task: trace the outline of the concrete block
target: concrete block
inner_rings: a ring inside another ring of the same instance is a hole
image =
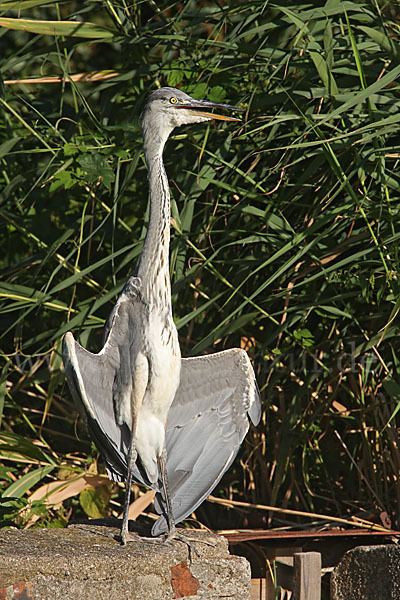
[[[331,600],[400,600],[400,546],[394,545],[361,546],[347,551],[331,575]]]
[[[63,600],[70,598],[85,600],[92,598],[98,600],[166,600],[178,598],[212,600],[222,597],[234,600],[248,600],[250,596],[250,566],[245,558],[229,555],[227,539],[204,531],[194,530],[179,530],[192,540],[200,556],[190,553],[186,544],[176,539],[167,543],[157,540],[146,541],[137,536],[123,548],[115,538],[120,531],[113,527],[86,524],[70,526],[66,529],[0,530],[0,600]]]

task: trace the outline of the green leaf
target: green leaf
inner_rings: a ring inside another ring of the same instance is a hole
[[[7,389],[7,375],[10,369],[11,365],[11,361],[7,361],[5,365],[3,367],[1,372],[0,381],[0,427],[2,419],[4,407],[5,397]]]
[[[4,142],[0,145],[0,158],[1,158],[6,155],[12,150],[14,146],[20,142],[23,138],[24,137],[18,136],[17,137],[13,137],[10,139]]]
[[[21,511],[26,507],[28,503],[28,499],[20,498],[0,497],[0,527],[16,526],[15,522],[18,518]]]
[[[215,102],[223,102],[226,98],[226,90],[221,86],[218,85],[211,88],[209,93],[208,96],[209,100]]]
[[[399,60],[400,58],[400,50],[398,46],[389,36],[386,32],[383,32],[378,29],[366,26],[358,26],[358,30],[359,29],[364,32],[373,40],[384,50],[388,52],[394,59]]]
[[[168,86],[172,87],[176,87],[180,84],[183,79],[183,72],[180,70],[174,69],[168,72]]]
[[[28,438],[12,432],[0,431],[0,457],[16,459],[19,457],[20,461],[31,463],[45,463],[48,465],[55,465],[54,460],[49,457],[45,452],[40,449],[38,445],[32,443]]]
[[[109,39],[113,38],[116,32],[90,22],[54,21],[45,21],[25,19],[20,19],[0,17],[0,27],[44,35],[72,37],[77,37],[91,39]]]
[[[106,512],[106,508],[109,502],[111,496],[110,492],[110,488],[108,484],[95,487],[91,487],[81,492],[79,496],[80,505],[87,515],[92,518],[100,518],[105,516]]]
[[[86,173],[88,181],[93,184],[99,181],[102,181],[107,189],[111,190],[111,183],[116,179],[113,171],[106,159],[101,154],[97,153],[96,154],[90,153],[78,158],[78,162]]]
[[[331,95],[337,95],[338,89],[334,78],[330,69],[321,53],[322,52],[318,52],[310,50],[310,56],[316,68],[327,91]]]
[[[72,156],[76,155],[79,151],[79,149],[75,144],[71,143],[66,143],[63,148],[64,154],[67,158],[67,156]]]
[[[319,305],[317,310],[322,314],[326,313],[337,317],[344,317],[350,319],[352,318],[351,314],[348,312],[340,309],[334,306],[324,305],[320,304],[322,305]]]
[[[54,192],[60,188],[65,189],[69,189],[75,185],[78,181],[74,173],[70,171],[64,170],[55,174],[52,182],[49,189],[50,193]]]
[[[13,478],[11,477],[10,473],[15,473],[16,469],[11,467],[7,467],[3,465],[0,464],[0,480],[4,481],[8,481],[12,482]]]
[[[3,491],[2,496],[5,497],[19,497],[23,496],[26,492],[31,490],[36,484],[47,476],[55,467],[53,466],[44,466],[37,469],[31,471],[14,482],[7,488]]]
[[[398,78],[400,74],[400,64],[391,70],[365,89],[353,95],[350,99],[334,110],[321,120],[319,126],[327,121],[340,116],[351,108],[366,101],[370,96],[376,93],[390,84]]]
[[[294,330],[293,334],[296,339],[300,340],[313,339],[313,334],[306,328],[300,328],[302,329],[298,329]]]
[[[25,9],[32,8],[39,6],[41,7],[50,4],[59,4],[62,0],[6,0],[2,0],[0,7],[0,12],[11,10],[16,10],[21,11]]]

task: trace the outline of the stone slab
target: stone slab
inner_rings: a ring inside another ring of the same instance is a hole
[[[389,544],[391,545],[360,546],[346,552],[331,576],[331,600],[400,600],[400,546]]]
[[[160,540],[143,540],[136,533],[127,545],[122,547],[116,539],[119,532],[118,528],[86,524],[70,526],[66,529],[40,529],[20,531],[13,529],[0,530],[0,600],[56,600],[70,598],[77,600],[92,598],[99,600],[167,600],[176,598],[214,600],[221,597],[234,600],[247,600],[250,596],[250,566],[245,558],[229,555],[227,539],[204,531],[194,530],[181,530],[194,544],[200,555],[190,552],[186,543],[176,540],[167,543]]]

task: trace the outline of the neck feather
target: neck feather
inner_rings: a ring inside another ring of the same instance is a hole
[[[170,197],[168,181],[163,162],[162,154],[169,132],[162,132],[149,129],[144,121],[143,126],[143,137],[145,157],[148,170],[148,177],[150,193],[150,212],[149,223],[137,274],[141,278],[143,285],[143,292],[148,298],[161,306],[171,307],[171,295],[169,271],[170,212]]]

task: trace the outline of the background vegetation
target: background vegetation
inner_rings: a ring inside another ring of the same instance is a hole
[[[161,85],[176,86],[197,97],[236,104],[246,109],[242,124],[212,124],[176,130],[164,153],[173,199],[171,274],[173,285],[173,305],[184,356],[241,345],[252,356],[263,398],[264,422],[248,436],[238,460],[213,494],[218,498],[292,509],[335,517],[364,519],[397,527],[400,507],[398,408],[400,400],[399,287],[399,225],[400,13],[396,2],[326,0],[307,3],[289,1],[134,1],[59,2],[43,0],[3,0],[0,9],[0,63],[2,78],[0,138],[1,395],[0,468],[1,516],[3,524],[60,526],[72,517],[120,514],[123,489],[106,481],[103,465],[77,419],[61,370],[60,340],[71,329],[83,345],[97,352],[100,347],[103,323],[139,256],[146,229],[147,181],[141,146],[140,109],[147,92]],[[196,513],[199,520],[214,528],[248,525],[288,524],[289,517],[279,513],[233,510],[207,502]],[[310,519],[291,517],[290,522],[309,525]]]

